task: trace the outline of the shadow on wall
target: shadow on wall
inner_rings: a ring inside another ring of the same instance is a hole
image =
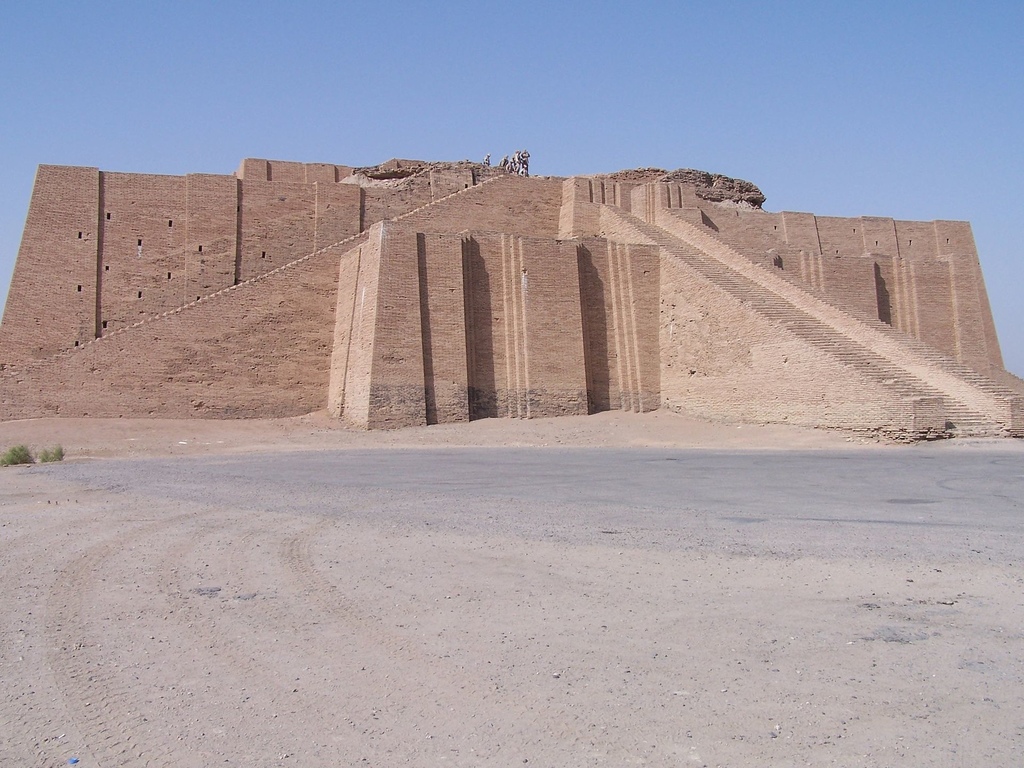
[[[490,282],[485,263],[480,252],[479,244],[473,237],[463,241],[463,263],[468,374],[469,420],[498,417],[498,410],[495,369],[493,315]]]
[[[874,276],[878,314],[878,319],[887,324],[892,325],[891,298],[879,264],[875,261],[874,266]]]
[[[594,263],[591,251],[582,244],[577,249],[580,290],[583,306],[584,359],[588,397],[588,413],[594,413],[611,410],[611,381],[609,363],[608,321],[604,298],[605,286]]]

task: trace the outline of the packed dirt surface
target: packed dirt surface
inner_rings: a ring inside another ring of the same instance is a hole
[[[291,419],[247,420],[85,419],[34,419],[0,423],[0,447],[24,443],[35,449],[61,444],[70,459],[290,450],[317,450],[336,448],[419,447],[463,445],[476,446],[686,447],[772,449],[777,448],[820,448],[875,444],[872,440],[842,432],[769,425],[764,426],[711,424],[664,412],[634,414],[612,411],[591,416],[528,420],[486,419],[472,422],[387,431],[350,430],[324,412]]]
[[[1024,582],[1019,572],[1023,549],[1024,450],[1021,441],[956,441],[914,446],[878,445],[851,435],[776,427],[708,425],[658,413],[516,422],[498,420],[380,433],[346,431],[321,415],[267,422],[48,420],[0,423],[0,445],[64,446],[64,463],[0,469],[0,766],[238,766],[762,766],[1017,766],[1024,741]]]

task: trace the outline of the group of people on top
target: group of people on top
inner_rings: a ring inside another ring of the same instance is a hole
[[[511,157],[505,155],[499,163],[499,167],[505,170],[507,173],[522,176],[529,176],[529,163],[530,153],[525,150],[516,150]],[[490,153],[484,157],[483,164],[490,167]]]

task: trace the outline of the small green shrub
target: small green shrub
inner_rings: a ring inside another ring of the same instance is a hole
[[[16,445],[8,449],[0,458],[0,466],[7,466],[34,463],[34,458],[28,447],[24,445]]]
[[[44,449],[40,454],[39,459],[41,463],[59,462],[64,459],[64,451],[62,446],[58,445],[50,449]]]

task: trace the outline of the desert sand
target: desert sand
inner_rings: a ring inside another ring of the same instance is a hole
[[[274,421],[38,420],[0,423],[0,445],[64,446],[65,463],[0,469],[0,766],[160,766],[621,766],[1006,766],[1018,764],[1024,741],[1024,579],[1020,576],[1024,456],[1021,441],[973,440],[898,447],[855,435],[778,426],[706,424],[671,414],[604,414],[581,418],[481,422],[373,433],[345,430],[321,414]]]

